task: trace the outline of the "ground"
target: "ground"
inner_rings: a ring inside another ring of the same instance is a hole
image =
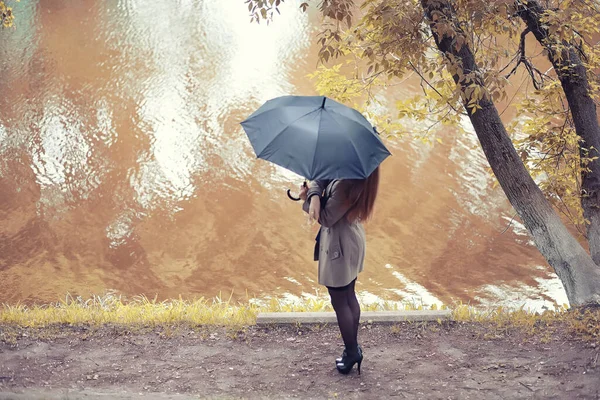
[[[4,339],[0,344],[0,399],[142,398],[147,399],[229,398],[376,399],[396,398],[403,399],[600,399],[600,368],[598,364],[600,348],[597,343],[583,341],[559,330],[550,334],[542,330],[533,335],[517,330],[491,330],[481,325],[450,322],[442,324],[407,323],[396,325],[363,325],[359,334],[365,356],[360,376],[355,370],[348,376],[339,375],[333,361],[341,353],[341,341],[336,326],[293,326],[249,327],[242,331],[220,328],[193,329],[184,327],[173,330],[153,329],[132,332],[118,327],[90,328],[60,327],[59,337],[47,338],[56,334],[43,331],[18,331],[16,335],[13,327],[0,326]]]

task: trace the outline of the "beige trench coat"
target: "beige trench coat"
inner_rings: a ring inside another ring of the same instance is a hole
[[[303,205],[304,211],[308,212],[310,202],[318,199],[317,195],[327,198],[325,206],[321,208],[319,222],[321,226],[319,248],[315,250],[315,260],[318,260],[318,283],[330,287],[344,287],[353,281],[363,269],[366,250],[366,237],[363,225],[358,221],[350,222],[345,218],[350,206],[345,202],[344,194],[339,188],[339,180],[329,181],[321,180],[311,182],[307,194],[308,198]]]

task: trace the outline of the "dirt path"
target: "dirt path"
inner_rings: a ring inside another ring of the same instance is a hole
[[[52,340],[34,340],[29,337],[20,337],[15,344],[0,343],[0,399],[19,398],[84,398],[174,398],[293,398],[312,399],[339,398],[382,399],[386,398],[419,399],[600,399],[600,383],[599,348],[555,333],[547,344],[539,337],[526,337],[515,332],[492,339],[484,339],[485,330],[481,326],[451,323],[446,326],[415,324],[363,327],[360,338],[365,354],[361,375],[342,376],[335,370],[334,359],[341,350],[337,326],[307,327],[251,328],[234,338],[224,330],[203,333],[186,329],[167,338],[155,332],[132,334],[105,328],[95,332],[80,330]]]

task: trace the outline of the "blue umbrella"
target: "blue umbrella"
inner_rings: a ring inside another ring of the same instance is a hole
[[[384,145],[376,131],[363,115],[356,110],[323,96],[282,96],[268,101],[241,123],[258,158],[270,161],[294,172],[310,180],[325,179],[363,179],[369,176],[382,161],[391,154]]]

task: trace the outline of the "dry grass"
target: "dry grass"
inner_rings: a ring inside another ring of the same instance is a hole
[[[59,324],[78,325],[82,324],[95,326],[107,324],[124,325],[162,326],[176,324],[242,327],[255,324],[258,312],[310,312],[333,311],[328,299],[320,297],[309,298],[294,302],[284,301],[274,298],[260,304],[249,301],[233,303],[230,298],[225,300],[220,296],[213,299],[184,300],[179,299],[159,301],[142,296],[137,296],[130,300],[114,292],[108,292],[103,295],[95,295],[88,299],[67,295],[64,300],[55,303],[29,306],[22,304],[11,305],[5,304],[0,309],[0,324],[7,324],[16,326],[36,328]],[[420,310],[429,308],[421,304],[386,302],[363,305],[363,310],[370,311],[393,310]],[[430,309],[438,309],[435,305]]]
[[[46,328],[50,331],[60,326],[87,326],[98,327],[106,325],[120,326],[132,329],[139,327],[159,327],[167,332],[175,329],[179,326],[218,326],[230,328],[234,331],[255,324],[257,313],[262,312],[276,312],[295,311],[300,312],[331,311],[331,304],[323,298],[314,298],[292,303],[274,299],[260,305],[249,302],[232,303],[230,298],[226,300],[220,297],[211,300],[203,298],[191,301],[181,299],[162,301],[141,296],[128,300],[112,291],[103,295],[85,299],[68,295],[63,300],[54,304],[27,306],[22,304],[12,305],[4,305],[0,310],[0,325],[15,328]],[[600,309],[568,310],[564,306],[538,314],[524,309],[512,309],[501,307],[483,309],[458,303],[451,307],[442,306],[441,309],[451,309],[453,321],[468,323],[478,323],[487,327],[491,336],[517,329],[530,334],[541,333],[549,335],[560,327],[584,339],[596,341],[600,341]],[[437,305],[429,307],[422,304],[410,303],[385,302],[368,305],[362,308],[369,311],[386,310],[409,310],[438,309]]]
[[[102,296],[95,296],[85,300],[79,297],[75,298],[69,295],[63,300],[54,304],[27,306],[22,304],[12,305],[4,305],[0,312],[0,323],[35,328],[58,324],[78,325],[82,324],[95,326],[107,324],[137,326],[163,326],[183,323],[193,325],[243,326],[255,324],[258,307],[250,304],[232,304],[230,300],[224,300],[220,297],[210,300],[203,298],[191,301],[180,299],[164,301],[159,301],[142,296],[137,296],[130,300],[114,293],[110,292]]]
[[[452,309],[452,320],[461,322],[479,323],[487,327],[490,336],[507,333],[511,330],[517,329],[529,335],[542,335],[542,340],[550,340],[553,333],[559,329],[587,341],[600,342],[600,307],[590,308],[580,308],[568,309],[567,306],[557,307],[553,310],[547,310],[542,313],[538,313],[523,309],[512,309],[504,307],[481,309],[461,304]]]

